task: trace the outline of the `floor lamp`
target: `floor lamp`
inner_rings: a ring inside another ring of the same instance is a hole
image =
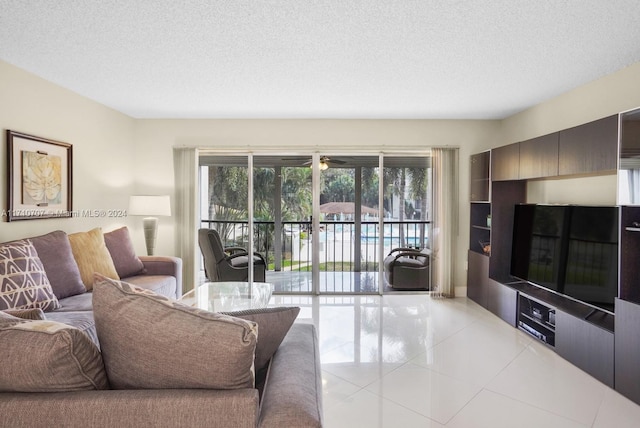
[[[171,216],[170,199],[168,195],[161,196],[130,196],[128,214],[132,215],[145,216],[143,220],[143,224],[147,253],[150,256],[154,254],[154,250],[157,233],[158,216]]]

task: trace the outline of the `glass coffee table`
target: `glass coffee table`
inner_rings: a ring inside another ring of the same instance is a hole
[[[202,309],[214,312],[224,312],[263,308],[268,306],[272,293],[273,285],[269,283],[255,282],[250,286],[248,282],[206,282],[183,295],[180,300],[182,303]]]

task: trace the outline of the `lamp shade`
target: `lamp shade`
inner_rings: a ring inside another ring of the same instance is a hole
[[[157,196],[130,196],[128,214],[132,215],[149,216],[171,216],[170,199],[168,195],[161,195]]]

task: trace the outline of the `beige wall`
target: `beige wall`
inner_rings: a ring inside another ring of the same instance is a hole
[[[180,146],[266,151],[293,153],[312,150],[330,151],[361,150],[396,152],[404,150],[422,150],[431,146],[460,146],[460,202],[461,206],[455,279],[458,295],[464,294],[466,283],[466,252],[468,245],[468,163],[470,154],[566,128],[640,106],[640,64],[636,64],[501,121],[393,120],[135,120],[0,61],[0,127],[71,143],[74,151],[74,209],[126,209],[129,194],[174,193],[173,147]],[[138,253],[145,253],[140,219],[86,218],[0,222],[0,241],[61,229],[71,232],[101,226],[107,230],[122,224],[131,226]],[[570,179],[531,183],[529,193],[539,202],[560,202],[570,197],[589,198],[582,181]],[[176,254],[173,218],[161,218],[157,254]],[[594,179],[590,183],[603,200],[609,201],[609,189],[616,180],[606,176]],[[6,178],[6,148],[0,151],[0,161]],[[0,187],[0,198],[6,201],[6,184]]]
[[[126,209],[133,184],[134,163],[132,155],[134,120],[124,115],[48,82],[0,60],[0,126],[4,143],[0,152],[1,177],[0,194],[2,209],[6,210],[7,188],[6,182],[7,168],[6,129],[73,144],[73,210],[95,210]],[[0,223],[0,241],[32,236],[60,229],[69,232],[86,230],[98,226],[108,230],[127,223],[127,218],[104,218],[87,216],[77,218],[32,220],[8,222],[3,217]]]
[[[617,72],[577,88],[503,120],[499,146],[543,135],[575,126],[624,111],[640,107],[640,63],[636,63]]]

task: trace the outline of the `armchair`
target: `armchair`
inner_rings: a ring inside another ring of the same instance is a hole
[[[429,290],[430,284],[430,250],[426,249],[421,251],[416,249],[408,248],[394,248],[384,260],[384,270],[386,282],[394,289],[407,290],[415,289],[420,290]]]
[[[248,281],[248,274],[249,254],[246,249],[239,247],[223,247],[222,241],[219,234],[216,230],[203,228],[198,230],[198,242],[204,258],[205,272],[207,279],[212,282],[225,281]],[[258,253],[254,251],[253,255],[254,273],[253,280],[257,282],[265,282],[266,263],[265,259]]]

